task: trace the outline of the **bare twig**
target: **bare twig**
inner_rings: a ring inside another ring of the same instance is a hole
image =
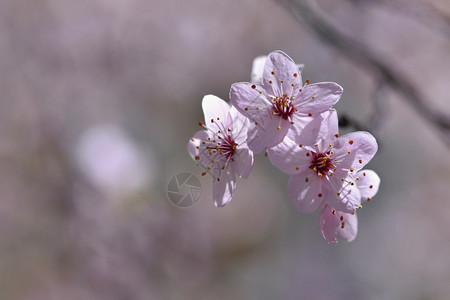
[[[378,137],[381,131],[383,125],[388,113],[388,110],[386,104],[386,98],[385,94],[387,89],[386,84],[382,81],[378,83],[378,84],[374,92],[373,97],[373,112],[371,113],[369,121],[362,123],[348,114],[341,113],[339,119],[339,127],[351,127],[356,130],[368,131],[372,133],[376,137]]]
[[[450,117],[432,108],[423,98],[415,87],[395,69],[377,56],[373,51],[358,41],[346,36],[333,27],[324,16],[314,1],[306,0],[278,0],[288,5],[300,22],[304,24],[309,29],[320,39],[338,50],[352,61],[356,62],[371,72],[387,85],[402,94],[404,98],[417,112],[421,116],[432,125],[441,135],[448,147],[450,147]]]
[[[373,133],[377,136],[380,134],[381,129],[385,122],[389,110],[386,103],[387,98],[386,94],[387,90],[387,87],[384,81],[380,81],[377,86],[374,92],[373,97],[373,111],[370,122]]]
[[[403,0],[350,0],[356,4],[373,5],[379,5],[381,8],[385,8],[393,10],[397,13],[404,15],[420,22],[427,27],[434,31],[437,31],[443,34],[448,38],[450,38],[450,17],[444,14],[431,4],[423,1]]]

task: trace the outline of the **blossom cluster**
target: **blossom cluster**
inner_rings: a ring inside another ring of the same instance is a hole
[[[213,197],[216,207],[223,207],[232,199],[237,177],[248,178],[254,163],[254,153],[266,152],[272,164],[285,173],[291,176],[287,185],[288,198],[294,207],[302,212],[310,213],[320,208],[319,223],[319,230],[323,238],[330,243],[335,243],[339,240],[353,241],[357,233],[357,223],[356,210],[362,207],[362,203],[371,199],[378,191],[380,179],[374,171],[363,169],[376,153],[378,147],[375,139],[369,132],[354,132],[339,137],[338,118],[336,110],[332,108],[341,97],[343,90],[338,84],[332,82],[310,83],[308,79],[303,85],[301,73],[304,65],[298,65],[282,51],[274,51],[268,55],[256,58],[253,63],[252,82],[238,82],[231,85],[230,96],[231,105],[216,96],[208,95],[203,98],[202,105],[205,121],[198,124],[206,129],[199,131],[188,141],[188,152],[204,169],[202,175],[210,174],[213,179]]]

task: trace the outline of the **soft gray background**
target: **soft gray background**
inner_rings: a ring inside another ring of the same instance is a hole
[[[42,0],[28,1],[0,0],[0,299],[384,299],[448,299],[450,292],[450,189],[450,162],[448,149],[435,131],[400,95],[389,90],[383,94],[384,120],[379,137],[380,151],[369,166],[380,174],[382,184],[379,194],[359,212],[359,234],[354,242],[329,245],[320,238],[317,227],[318,212],[308,215],[297,212],[286,198],[287,177],[270,165],[265,155],[258,155],[251,179],[239,181],[232,203],[220,210],[212,205],[210,179],[199,175],[201,171],[188,156],[185,145],[202,120],[201,101],[203,95],[211,93],[226,99],[232,82],[249,80],[253,57],[280,49],[305,66],[303,76],[314,81],[335,81],[344,87],[344,93],[336,109],[364,122],[371,114],[376,83],[371,74],[323,43],[298,23],[286,7],[269,0],[191,1],[95,0]],[[400,10],[381,1],[324,0],[319,3],[338,29],[362,42],[417,86],[429,105],[449,113],[450,75],[449,36],[401,10],[403,5],[428,4],[440,14],[450,18],[450,6],[447,1],[392,1],[400,5]],[[200,176],[203,192],[200,202],[188,209],[175,208],[166,198],[166,186],[171,177],[184,170]]]

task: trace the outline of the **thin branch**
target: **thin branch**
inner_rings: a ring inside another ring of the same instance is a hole
[[[374,131],[375,135],[379,134],[382,128],[385,123],[386,118],[389,112],[386,101],[387,99],[386,92],[387,94],[387,87],[384,81],[380,81],[377,86],[374,92],[373,97],[373,112],[371,116],[370,122],[372,130]]]
[[[373,111],[370,116],[368,122],[364,122],[364,124],[359,121],[351,116],[345,113],[341,113],[339,119],[339,127],[351,127],[356,130],[361,131],[368,131],[372,133],[375,137],[378,137],[385,122],[388,112],[386,104],[386,96],[385,96],[387,88],[384,82],[382,81],[378,83],[376,88],[373,94]],[[381,141],[378,143],[381,144]]]
[[[397,13],[402,14],[412,19],[417,20],[427,27],[434,31],[438,31],[445,35],[448,38],[450,38],[450,17],[444,14],[430,3],[425,3],[422,1],[402,0],[349,0],[356,4],[373,5],[378,5],[382,8],[387,8],[393,10]]]
[[[314,1],[302,0],[276,0],[286,3],[300,22],[302,23],[318,37],[324,42],[335,48],[352,61],[356,62],[377,76],[379,80],[400,93],[403,94],[404,98],[417,112],[422,117],[438,130],[448,147],[450,147],[450,117],[430,107],[420,94],[418,90],[391,65],[382,60],[370,49],[358,41],[346,36],[337,30],[327,21]]]

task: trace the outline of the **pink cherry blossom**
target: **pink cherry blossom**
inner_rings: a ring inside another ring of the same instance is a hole
[[[329,243],[335,243],[339,240],[344,240],[350,242],[356,238],[358,228],[358,221],[356,212],[348,213],[344,213],[336,210],[327,203],[322,209],[319,218],[319,231],[324,239]],[[361,202],[370,201],[371,198],[375,196],[378,190],[380,182],[379,176],[373,170],[361,170],[356,175],[356,182],[361,194]]]
[[[299,68],[288,55],[280,51],[276,51],[269,54],[265,60],[262,80],[253,83],[243,82],[233,84],[230,91],[230,99],[232,104],[245,116],[251,120],[252,125],[249,129],[248,143],[251,150],[257,153],[281,143],[288,133],[291,138],[299,134],[306,125],[321,113],[330,109],[339,99],[342,93],[342,87],[335,83],[327,82],[303,85]],[[255,72],[257,80],[259,70]]]
[[[356,183],[357,172],[361,169],[370,161],[377,151],[377,144],[375,139],[369,132],[355,132],[339,137],[337,115],[335,110],[329,110],[316,117],[312,122],[308,123],[300,134],[293,140],[287,136],[282,143],[267,150],[270,161],[286,174],[292,175],[289,180],[287,190],[290,201],[300,212],[311,212],[326,204],[341,212],[352,213],[361,205],[361,193]]]
[[[188,151],[192,158],[200,163],[205,169],[202,175],[210,174],[213,179],[213,198],[214,202],[217,207],[223,207],[232,199],[232,195],[236,187],[236,175],[247,179],[253,165],[253,152],[247,147],[247,129],[249,124],[249,120],[221,99],[213,95],[208,95],[203,98],[202,105],[205,119],[205,123],[199,122],[206,130],[198,131],[190,140],[188,144]]]

